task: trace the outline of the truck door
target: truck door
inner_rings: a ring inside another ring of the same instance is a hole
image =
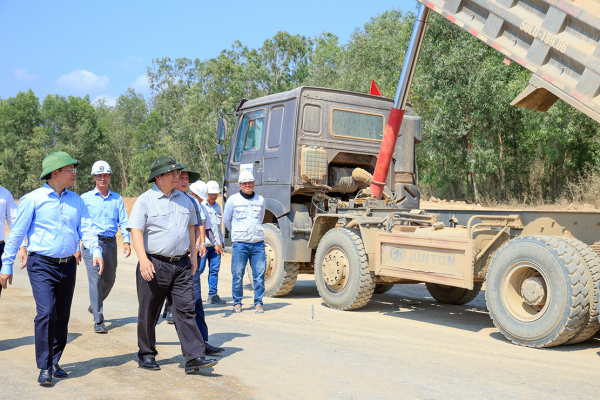
[[[264,141],[266,122],[266,109],[259,109],[245,112],[241,117],[238,127],[237,135],[234,139],[232,150],[231,159],[228,166],[227,177],[228,184],[232,187],[227,190],[232,194],[238,191],[237,181],[241,170],[249,169],[254,174],[257,194],[261,192],[262,179],[264,168],[262,164]]]

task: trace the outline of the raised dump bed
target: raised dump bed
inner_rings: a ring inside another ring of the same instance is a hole
[[[600,0],[418,0],[426,6],[449,20],[533,73],[530,84],[511,104],[544,112],[560,98],[600,123]]]

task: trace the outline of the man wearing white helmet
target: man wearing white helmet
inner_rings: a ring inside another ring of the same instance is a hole
[[[94,333],[108,333],[104,323],[103,302],[108,296],[115,282],[117,265],[117,251],[116,234],[119,227],[124,241],[123,249],[126,259],[131,254],[130,242],[130,235],[127,230],[128,218],[122,197],[109,189],[112,171],[108,163],[104,161],[98,161],[93,164],[91,172],[97,186],[91,191],[84,193],[81,197],[84,202],[92,220],[98,228],[98,242],[102,250],[102,256],[104,260],[104,271],[99,275],[99,267],[93,264],[93,258],[88,248],[82,246],[82,253],[87,271],[89,286],[90,305],[88,311],[94,315]]]
[[[207,301],[208,304],[224,304],[227,302],[219,297],[217,292],[218,280],[218,274],[220,269],[221,255],[221,250],[223,246],[223,236],[221,231],[222,215],[221,207],[216,201],[220,193],[219,185],[216,181],[212,180],[206,183],[207,195],[207,201],[203,204],[208,214],[207,218],[211,221],[214,235],[216,240],[214,244],[208,237],[205,243],[207,249],[207,255],[201,258],[199,268],[199,275],[204,272],[207,262],[209,267],[208,277],[209,291]]]
[[[241,190],[227,199],[225,207],[223,222],[232,235],[233,249],[231,266],[233,279],[232,286],[232,292],[234,304],[234,312],[240,313],[243,294],[242,281],[246,265],[250,261],[254,286],[254,304],[256,313],[263,313],[263,303],[262,299],[265,291],[264,280],[266,265],[266,258],[264,242],[264,233],[262,223],[265,213],[266,207],[264,198],[254,192],[255,183],[252,172],[245,170],[239,174],[238,182]]]

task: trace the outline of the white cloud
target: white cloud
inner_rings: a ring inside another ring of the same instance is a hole
[[[57,81],[57,85],[71,89],[78,92],[102,91],[108,86],[109,78],[105,75],[100,77],[93,73],[85,70],[76,70],[66,75],[62,75]]]
[[[96,97],[92,100],[92,104],[94,104],[101,100],[103,100],[106,104],[106,105],[111,107],[115,106],[117,98],[117,97],[110,95],[103,94]]]
[[[24,81],[29,80],[33,80],[38,78],[38,76],[28,74],[26,70],[24,69],[16,69],[14,72],[14,76],[16,79]]]
[[[132,83],[129,86],[133,88],[139,93],[146,93],[150,91],[150,88],[148,78],[146,74],[145,74],[138,76],[136,80]]]

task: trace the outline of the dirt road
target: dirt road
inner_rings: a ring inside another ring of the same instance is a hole
[[[105,304],[108,335],[94,334],[92,317],[88,312],[87,278],[85,268],[79,269],[70,325],[69,342],[60,364],[71,376],[46,388],[38,386],[34,354],[33,324],[35,305],[25,270],[16,273],[13,286],[3,292],[0,301],[0,370],[3,376],[0,398],[122,399],[126,398],[295,399],[331,398],[348,399],[437,399],[468,398],[529,399],[596,399],[600,394],[600,336],[580,345],[542,350],[524,348],[509,344],[494,327],[486,311],[483,294],[467,306],[449,306],[433,302],[422,285],[398,286],[386,294],[376,295],[364,309],[352,312],[333,311],[321,304],[312,276],[303,275],[289,296],[275,299],[265,298],[265,315],[255,315],[251,308],[251,292],[247,290],[243,313],[235,315],[231,311],[229,256],[224,260],[220,276],[220,293],[229,303],[223,307],[207,306],[211,343],[228,349],[215,367],[195,375],[184,375],[180,348],[174,327],[161,320],[157,328],[160,372],[138,370],[136,359],[137,343],[136,336],[137,304],[134,275],[136,258],[120,260],[116,286]],[[315,320],[311,320],[311,308],[314,304]],[[204,294],[208,290],[203,277]]]

